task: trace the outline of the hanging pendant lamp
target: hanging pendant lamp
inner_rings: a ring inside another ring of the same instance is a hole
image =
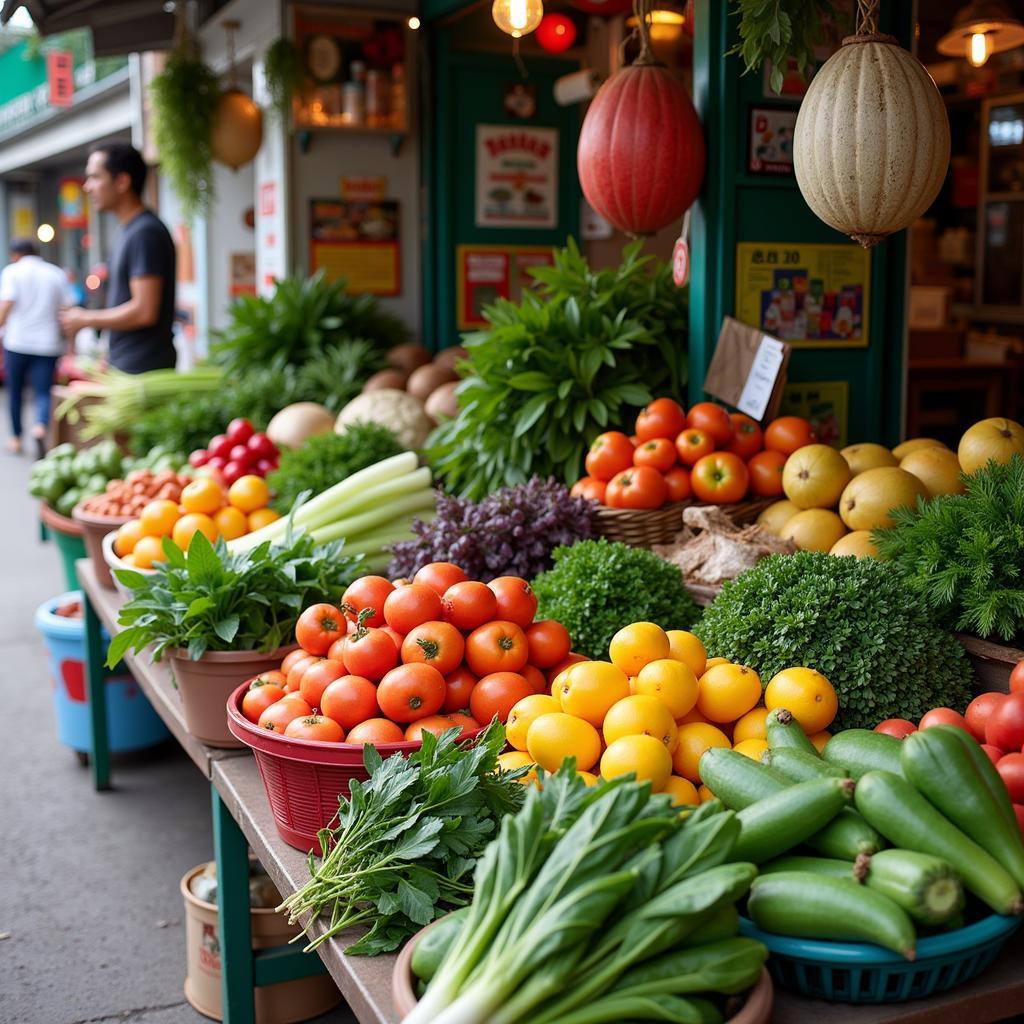
[[[975,0],[958,11],[954,18],[952,28],[938,41],[937,48],[942,55],[965,58],[975,67],[981,67],[992,54],[1009,50],[1024,44],[1024,24],[1012,14],[1006,5],[996,0]]]

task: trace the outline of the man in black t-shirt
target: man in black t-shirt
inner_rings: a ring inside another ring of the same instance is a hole
[[[108,289],[109,309],[89,310],[76,306],[60,314],[61,327],[70,335],[85,327],[109,331],[109,363],[128,374],[176,366],[176,353],[171,336],[175,305],[176,258],[173,241],[164,223],[140,201],[148,169],[139,152],[129,144],[115,141],[97,144],[88,157],[84,189],[96,210],[114,212],[120,224],[109,264]]]

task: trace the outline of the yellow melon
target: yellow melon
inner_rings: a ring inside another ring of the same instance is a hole
[[[960,463],[965,473],[972,474],[985,467],[990,460],[1000,464],[1008,463],[1014,454],[1019,454],[1024,458],[1024,426],[1005,418],[999,417],[982,420],[976,423],[963,434],[958,449],[958,455]]]
[[[919,479],[907,471],[898,467],[882,467],[866,471],[853,479],[844,490],[839,505],[839,512],[844,523],[852,530],[869,530],[892,526],[893,522],[889,515],[890,510],[906,505],[914,508],[918,497],[928,498],[927,491]]]
[[[847,462],[853,476],[872,468],[898,465],[898,461],[891,451],[880,444],[870,443],[859,443],[842,449],[841,454]]]
[[[783,472],[783,489],[787,498],[802,509],[827,509],[835,507],[842,493],[852,476],[850,468],[843,456],[835,449],[825,444],[813,444],[802,447],[788,457]]]
[[[957,454],[945,448],[927,447],[913,451],[901,460],[900,467],[915,476],[921,481],[930,497],[942,494],[953,494],[964,493],[965,488],[960,478],[961,469]]]
[[[901,460],[907,455],[916,450],[929,447],[947,448],[941,441],[930,438],[916,438],[906,440],[892,449],[892,453],[897,460]]]
[[[871,538],[871,531],[861,530],[845,534],[830,550],[830,554],[838,556],[853,556],[857,558],[878,557],[878,552]]]
[[[766,507],[758,516],[756,523],[770,533],[779,536],[787,521],[801,509],[792,502],[786,499],[782,499]]]
[[[800,511],[788,521],[782,531],[782,537],[793,541],[800,550],[827,552],[831,550],[847,532],[842,520],[834,511],[824,509],[815,508]]]

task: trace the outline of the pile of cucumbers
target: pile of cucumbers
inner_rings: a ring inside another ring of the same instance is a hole
[[[767,748],[760,763],[732,750],[715,748],[705,751],[699,765],[702,780],[727,807],[737,810],[742,830],[732,856],[760,866],[747,903],[748,916],[764,931],[800,938],[877,943],[913,960],[917,936],[964,926],[965,892],[1000,915],[1024,914],[1024,845],[1005,785],[984,751],[966,731],[948,726],[929,727],[900,740],[867,730],[847,730],[831,738],[820,755],[790,712],[776,708],[767,716]]]

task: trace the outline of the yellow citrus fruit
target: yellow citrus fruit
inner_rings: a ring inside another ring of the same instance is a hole
[[[225,495],[223,489],[215,480],[208,478],[199,478],[186,485],[181,493],[180,502],[186,513],[203,513],[211,516],[225,503]]]
[[[213,515],[213,521],[219,533],[226,541],[235,539],[244,535],[248,532],[248,520],[244,513],[232,506],[228,505],[216,511]]]
[[[698,679],[706,670],[707,653],[702,641],[693,633],[683,630],[668,630],[666,634],[669,638],[670,648],[669,657],[686,664]]]
[[[758,674],[748,667],[728,663],[714,666],[706,671],[699,681],[699,690],[696,706],[698,711],[712,722],[721,723],[733,722],[755,707],[761,699],[761,683]]]
[[[518,752],[527,750],[526,737],[530,724],[542,714],[556,713],[561,710],[559,703],[553,696],[541,694],[533,694],[519,700],[511,709],[506,724],[506,739]]]
[[[733,743],[738,743],[749,739],[766,739],[766,719],[769,712],[766,707],[756,707],[743,715],[735,722],[732,732]]]
[[[762,753],[768,749],[768,745],[766,740],[761,738],[751,738],[735,743],[733,749],[753,760],[760,762]]]
[[[668,658],[670,654],[669,638],[661,627],[649,622],[636,622],[619,630],[612,639],[609,646],[609,659],[628,676],[637,675],[642,668],[651,661]]]
[[[601,777],[608,779],[629,773],[635,773],[638,782],[650,781],[653,793],[661,792],[672,774],[672,758],[663,744],[656,738],[646,735],[625,735],[610,743],[600,758]]]
[[[603,721],[603,734],[605,743],[609,745],[621,737],[635,735],[646,735],[658,739],[671,753],[678,738],[678,728],[666,706],[656,698],[648,695],[638,694],[624,697],[610,708]]]
[[[828,728],[838,712],[838,699],[832,684],[818,671],[805,667],[786,668],[774,676],[765,689],[765,705],[767,709],[785,708],[791,712],[808,736]]]
[[[118,528],[113,545],[115,554],[122,558],[132,552],[138,541],[143,535],[142,527],[139,520],[131,520]]]
[[[143,534],[152,537],[170,536],[176,523],[180,516],[179,508],[176,502],[165,499],[159,499],[149,502],[142,510],[139,520]]]
[[[504,753],[498,756],[497,761],[498,767],[504,771],[510,771],[534,765],[533,761],[528,755],[517,750]],[[523,785],[537,782],[536,770],[533,770],[516,780]]]
[[[810,736],[810,740],[820,754],[824,748],[826,744],[831,738],[832,734],[825,729]]]
[[[696,703],[698,692],[697,678],[688,665],[682,662],[670,658],[656,660],[643,667],[636,678],[635,693],[653,696],[660,700],[668,709],[675,720],[691,711]]]
[[[715,726],[703,723],[693,723],[679,727],[677,747],[673,755],[673,765],[675,773],[687,779],[696,785],[701,782],[698,768],[699,760],[704,751],[713,747],[729,748],[731,744],[725,734]]]
[[[630,695],[629,681],[625,673],[610,662],[589,661],[576,664],[563,683],[559,697],[562,710],[583,719],[596,727],[601,726],[609,709],[620,700]]]
[[[730,664],[729,659],[722,657],[714,657],[707,660],[705,667],[705,672],[714,667],[721,664]]]
[[[577,774],[584,782],[588,786],[596,785],[598,781],[598,777],[591,772],[587,771],[578,770]]]
[[[566,757],[575,757],[577,770],[589,771],[597,762],[601,753],[601,740],[597,730],[588,722],[563,712],[540,715],[530,725],[527,731],[527,749],[530,757],[547,771],[553,772],[558,770]]]
[[[717,799],[711,790],[707,786],[702,784],[697,790],[699,799],[702,804],[711,800]]]
[[[173,529],[172,536],[174,543],[183,550],[187,549],[195,532],[201,532],[211,543],[217,539],[217,529],[212,517],[202,513],[187,513],[178,520]]]
[[[147,535],[140,538],[132,552],[132,556],[137,567],[143,569],[150,569],[154,562],[166,561],[160,538],[151,535]]]
[[[673,806],[697,806],[700,802],[697,790],[693,784],[688,780],[676,775],[671,775],[662,791],[668,794],[673,798]]]
[[[694,723],[708,723],[708,721],[695,707],[685,715],[677,719],[677,725],[681,726]]]
[[[238,478],[230,487],[228,491],[228,500],[230,504],[246,513],[251,513],[266,506],[270,496],[269,489],[264,479],[254,474],[247,474]]]
[[[278,513],[268,507],[259,508],[249,514],[247,520],[248,531],[253,532],[275,521],[280,518]]]
[[[550,689],[550,693],[556,700],[561,701],[561,694],[564,686],[572,670],[577,665],[573,664],[562,670],[551,680]]]

